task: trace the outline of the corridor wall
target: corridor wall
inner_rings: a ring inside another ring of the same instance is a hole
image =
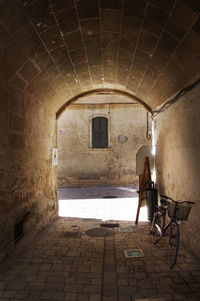
[[[193,90],[181,97],[178,101],[156,117],[154,121],[155,125],[156,143],[156,161],[157,177],[160,189],[164,193],[178,200],[191,201],[195,202],[194,208],[192,208],[188,221],[183,223],[181,231],[181,239],[198,257],[200,253],[200,224],[199,220],[200,212],[200,132],[200,104],[199,99],[200,91],[200,87],[198,86]]]
[[[51,148],[56,146],[56,126],[55,115],[52,113],[34,97],[28,96],[20,91],[4,83],[0,83],[0,146],[0,175],[1,179],[0,184],[0,261],[14,249],[15,225],[22,221],[23,225],[24,239],[29,237],[46,225],[57,215],[57,195],[56,191],[57,185],[56,167],[51,167]]]

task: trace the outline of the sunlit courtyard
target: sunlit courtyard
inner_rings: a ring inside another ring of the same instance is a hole
[[[59,191],[59,216],[64,217],[90,218],[95,219],[100,219],[104,221],[109,220],[135,221],[138,204],[138,198],[136,188],[117,187],[111,188],[104,188],[100,188],[76,189],[63,189]],[[142,206],[140,210],[139,221],[147,221],[147,206]]]

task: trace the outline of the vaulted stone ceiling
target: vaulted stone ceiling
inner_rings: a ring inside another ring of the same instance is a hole
[[[41,0],[0,0],[0,72],[1,80],[7,81],[48,104],[56,111],[70,99],[83,92],[95,89],[110,88],[128,92],[140,98],[153,109],[161,104],[178,91],[200,76],[200,0],[194,0]]]

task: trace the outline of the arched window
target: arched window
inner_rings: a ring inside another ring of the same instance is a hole
[[[108,148],[108,119],[104,117],[96,117],[92,119],[92,148]]]

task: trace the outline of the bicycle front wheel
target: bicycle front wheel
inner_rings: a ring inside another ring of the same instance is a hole
[[[161,223],[161,221],[162,217],[160,212],[158,211],[155,213],[154,214],[153,219],[150,230],[151,239],[154,245],[155,244],[156,244],[162,236]]]
[[[176,221],[172,221],[171,225],[170,226],[169,240],[168,249],[168,261],[170,268],[173,268],[176,263],[177,258],[178,254],[179,247],[180,235],[179,227]]]

